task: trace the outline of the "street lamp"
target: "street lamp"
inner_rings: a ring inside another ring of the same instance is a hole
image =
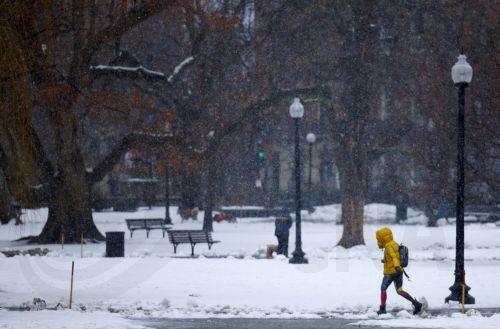
[[[289,112],[294,121],[295,131],[295,177],[296,193],[295,197],[296,217],[296,234],[295,251],[293,252],[293,256],[289,261],[289,263],[296,264],[302,264],[309,263],[302,249],[301,234],[301,186],[300,153],[299,136],[300,120],[304,114],[304,108],[299,98],[295,98],[289,109]]]
[[[308,183],[308,203],[309,212],[312,212],[314,209],[312,203],[313,205],[312,198],[312,151],[313,145],[316,141],[316,137],[314,133],[311,132],[307,134],[306,139],[309,145],[309,162]]]
[[[216,171],[216,153],[211,153],[206,157],[207,165],[207,169],[206,196],[204,208],[204,212],[203,231],[208,232],[213,232],[213,210],[214,190],[214,186]],[[209,148],[213,142],[215,135],[215,131],[211,130],[207,136],[207,143]]]
[[[171,219],[169,210],[170,206],[170,187],[169,170],[170,172],[169,166],[168,159],[166,159],[165,164],[165,220],[165,224],[172,224],[172,220]]]
[[[452,78],[455,85],[458,89],[458,120],[457,165],[457,193],[456,216],[456,242],[455,279],[453,286],[450,287],[451,294],[445,298],[445,302],[452,301],[462,302],[465,304],[474,304],[476,299],[467,293],[471,289],[465,283],[464,258],[464,190],[465,186],[464,173],[464,149],[465,127],[464,118],[465,96],[465,89],[471,81],[473,73],[472,67],[466,62],[466,57],[463,53],[458,56],[458,60],[452,68]]]

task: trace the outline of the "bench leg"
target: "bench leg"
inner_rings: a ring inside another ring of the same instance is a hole
[[[130,233],[130,238],[134,237],[133,236],[133,230],[131,230]]]
[[[162,230],[163,238],[165,238],[165,230]]]
[[[212,245],[210,242],[208,245],[208,249],[211,250]]]
[[[194,255],[194,250],[195,244],[191,244],[192,253],[191,254],[192,258]]]
[[[149,236],[150,230],[146,230],[147,238],[149,238]]]
[[[177,246],[177,244],[174,244],[174,254],[176,254]]]

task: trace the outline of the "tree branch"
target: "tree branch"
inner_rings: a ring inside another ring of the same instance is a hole
[[[278,104],[284,100],[300,96],[307,97],[309,96],[330,98],[331,94],[322,86],[319,87],[303,88],[288,90],[278,90],[277,92],[273,92],[269,97],[261,100],[251,105],[244,110],[241,117],[226,126],[220,132],[216,133],[215,137],[208,147],[205,153],[205,158],[209,159],[213,157],[224,140],[226,138],[237,132],[249,122],[257,117],[262,110]]]
[[[171,0],[165,0],[161,1],[144,1],[142,5],[138,5],[130,10],[127,14],[117,19],[116,22],[105,29],[96,34],[93,45],[89,45],[88,53],[92,54],[104,44],[114,40],[126,33],[139,24],[145,21],[151,17],[159,13],[171,5],[175,1]]]
[[[168,84],[172,84],[174,80],[178,75],[182,71],[187,67],[194,63],[194,56],[190,56],[186,58],[175,67],[172,72],[168,77],[163,72],[155,71],[146,68],[142,66],[132,67],[118,66],[102,65],[90,66],[91,71],[93,71],[96,77],[104,75],[109,76],[113,76],[119,78],[129,78],[133,80],[135,79],[142,78],[149,81],[162,81]]]
[[[152,146],[160,146],[173,139],[172,135],[162,134],[133,133],[124,137],[106,157],[94,168],[92,172],[87,173],[87,180],[90,184],[94,184],[102,180],[113,168],[120,160],[123,155],[136,143],[146,144]]]

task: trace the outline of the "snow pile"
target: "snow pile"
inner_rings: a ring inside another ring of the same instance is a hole
[[[372,203],[364,206],[364,223],[394,223],[396,216],[396,206],[387,204]],[[310,214],[304,211],[302,213],[304,221],[317,222],[315,223],[328,222],[340,223],[342,213],[340,204],[334,204],[328,205],[314,207],[314,211]],[[400,224],[426,224],[428,219],[423,213],[423,212],[412,208],[408,208],[408,219]]]
[[[108,312],[98,312],[86,313],[68,310],[62,311],[52,311],[46,310],[42,311],[30,312],[6,311],[0,309],[0,328],[7,329],[61,329],[65,328],[78,329],[142,329],[146,327],[135,325],[130,321],[123,318],[116,314],[112,314]]]
[[[331,205],[318,206],[314,207],[314,211],[310,214],[306,212],[302,212],[302,217],[304,221],[317,222],[319,223],[324,222],[329,222],[340,223],[341,219],[341,204],[335,204]]]
[[[467,314],[453,313],[451,317],[447,316],[442,316],[423,318],[410,315],[399,316],[400,312],[395,318],[378,320],[380,319],[373,319],[360,321],[354,324],[360,326],[380,326],[385,328],[396,327],[429,328],[469,329],[498,329],[500,322],[500,314],[495,314],[489,317],[483,316],[477,312],[468,312]]]

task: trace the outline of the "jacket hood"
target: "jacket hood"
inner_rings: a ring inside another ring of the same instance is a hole
[[[377,243],[379,248],[384,248],[386,244],[393,240],[393,236],[392,232],[389,227],[384,227],[376,232]]]

